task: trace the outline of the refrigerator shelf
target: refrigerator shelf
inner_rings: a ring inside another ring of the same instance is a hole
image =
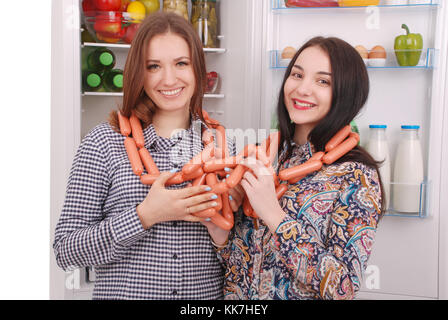
[[[81,47],[105,47],[119,49],[130,49],[131,45],[129,44],[122,44],[102,43],[98,43],[86,42],[82,44],[81,43]],[[224,48],[203,48],[204,52],[207,53],[224,53],[228,50]]]
[[[391,204],[386,211],[385,216],[390,216],[408,218],[427,218],[429,215],[429,210],[428,208],[429,204],[428,200],[429,190],[430,183],[426,180],[418,184],[414,184],[398,183],[390,182],[390,187],[391,196],[390,194]],[[419,207],[418,211],[412,212],[404,212],[397,210],[393,209],[393,202],[394,193],[399,186],[405,191],[409,188],[419,188]]]
[[[124,93],[120,92],[84,92],[83,91],[82,96],[92,96],[111,97],[122,97]],[[225,96],[224,94],[206,94],[205,93],[204,98],[218,99],[222,99],[226,97]]]
[[[311,11],[318,10],[353,10],[360,9],[364,11],[366,7],[391,8],[427,8],[437,8],[439,5],[439,0],[421,0],[417,3],[407,4],[394,4],[388,5],[382,4],[375,6],[349,6],[341,7],[337,6],[333,7],[329,6],[313,7],[285,7],[285,0],[272,0],[271,10],[275,13],[287,13],[300,12],[302,13],[307,10]]]
[[[376,60],[371,62],[366,58],[366,63],[367,69],[397,69],[395,70],[404,69],[434,69],[436,66],[436,61],[438,49],[432,48],[422,49],[422,52],[419,63],[415,66],[399,66],[394,52],[387,52],[387,58],[381,63],[379,63],[377,58]],[[281,50],[271,50],[270,53],[270,69],[286,69],[290,61],[289,59],[281,59]]]

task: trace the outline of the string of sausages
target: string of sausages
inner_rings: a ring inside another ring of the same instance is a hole
[[[294,184],[314,171],[320,170],[323,164],[329,165],[354,148],[359,143],[359,135],[351,130],[350,124],[344,127],[331,138],[325,147],[325,152],[317,152],[303,164],[281,170],[277,176],[272,167],[273,161],[277,155],[281,133],[275,132],[270,134],[267,139],[257,146],[253,144],[246,145],[242,151],[235,156],[229,156],[224,127],[216,120],[210,118],[207,112],[203,110],[203,116],[207,124],[216,131],[217,142],[215,148],[213,132],[209,129],[203,127],[202,140],[204,144],[204,149],[196,155],[168,180],[166,185],[173,185],[182,183],[186,181],[192,181],[192,186],[208,185],[217,196],[217,206],[194,213],[196,217],[209,218],[216,225],[225,230],[230,230],[235,222],[229,199],[229,190],[239,184],[245,172],[250,169],[240,163],[245,157],[253,156],[262,162],[273,176],[277,197],[281,198],[288,188],[288,184]],[[144,147],[145,143],[141,122],[133,112],[129,118],[124,116],[118,111],[118,116],[120,131],[125,138],[124,144],[134,174],[138,176],[143,184],[150,185],[159,177],[160,173],[148,150]],[[246,215],[255,218],[259,217],[254,211],[246,195],[243,200],[243,210]],[[280,180],[288,182],[280,184]],[[145,168],[148,174],[143,174]]]

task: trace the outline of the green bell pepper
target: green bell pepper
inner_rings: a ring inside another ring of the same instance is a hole
[[[394,48],[397,60],[400,66],[416,66],[419,62],[423,46],[423,39],[421,34],[414,33],[410,33],[407,25],[402,24],[402,28],[406,30],[406,35],[400,35],[395,38]]]

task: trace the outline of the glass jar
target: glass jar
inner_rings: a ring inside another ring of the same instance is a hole
[[[216,12],[216,0],[193,0],[192,5],[193,3],[191,22],[193,26],[197,31],[203,45],[203,47],[210,48],[214,48],[218,47],[217,40],[218,24]]]
[[[186,0],[164,0],[163,3],[163,11],[166,12],[173,12],[178,14],[182,16],[188,21],[189,21],[188,13],[188,9],[187,4],[188,6],[188,1]]]

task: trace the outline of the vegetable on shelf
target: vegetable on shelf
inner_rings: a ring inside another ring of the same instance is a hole
[[[415,33],[410,33],[408,26],[406,24],[402,24],[402,28],[406,30],[406,35],[400,35],[395,38],[394,48],[396,57],[399,65],[402,66],[416,66],[420,59],[421,54],[423,47],[423,39],[421,34]]]
[[[338,0],[338,3],[340,7],[355,6],[375,6],[379,4],[380,0]]]
[[[336,0],[285,0],[285,3],[286,7],[337,7],[338,5],[338,1]]]

